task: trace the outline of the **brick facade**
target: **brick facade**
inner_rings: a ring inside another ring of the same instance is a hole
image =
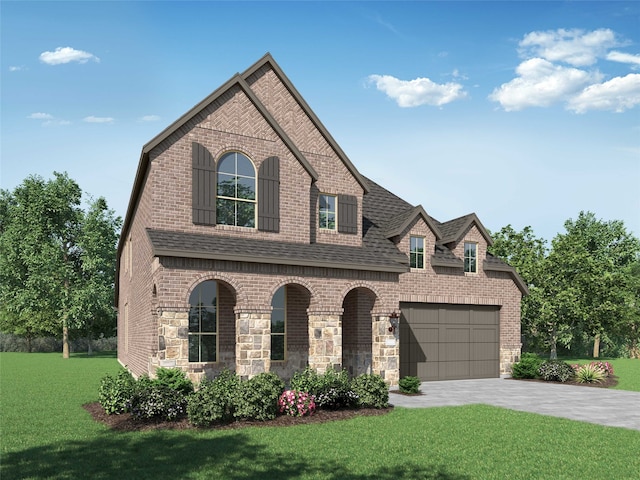
[[[375,240],[385,249],[360,257],[360,251],[370,248],[374,222],[363,220],[368,186],[268,54],[242,76],[230,81],[145,146],[118,252],[118,359],[136,375],[154,372],[158,366],[183,368],[193,380],[213,376],[226,367],[247,378],[263,371],[274,371],[286,378],[308,365],[322,372],[328,367],[345,368],[353,375],[372,372],[380,374],[391,384],[397,384],[399,373],[399,346],[397,329],[389,329],[389,318],[404,301],[494,305],[500,306],[501,369],[506,373],[520,352],[520,290],[508,271],[483,271],[482,264],[489,243],[475,223],[446,246],[456,258],[462,258],[464,240],[478,242],[478,274],[466,274],[458,268],[429,265],[429,258],[441,238],[419,217],[393,238]],[[192,223],[192,144],[202,144],[216,161],[226,152],[239,151],[252,161],[257,173],[266,158],[279,157],[279,232],[243,227]],[[196,287],[206,280],[217,281],[217,362],[189,362],[189,297]],[[356,234],[319,229],[318,221],[318,194],[346,195],[355,199],[358,222]],[[287,285],[286,356],[284,361],[271,360],[271,302],[275,291]],[[205,247],[154,243],[148,234],[150,230],[183,235],[183,239],[201,239],[207,236],[224,238],[230,253],[226,256]],[[381,262],[390,248],[408,257],[410,235],[425,237],[425,269],[418,271],[389,259],[389,268]],[[286,245],[321,245],[345,255],[345,264],[326,260],[291,258],[286,252]],[[254,251],[233,251],[235,243],[250,241],[251,248],[262,249],[264,261]],[[269,260],[271,255],[283,255],[283,262]],[[262,245],[274,246],[274,253]],[[242,255],[254,255],[247,261]]]

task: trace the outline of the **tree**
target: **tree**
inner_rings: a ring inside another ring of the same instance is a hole
[[[517,232],[509,225],[494,235],[494,244],[489,250],[512,265],[528,285],[530,294],[522,300],[522,331],[529,344],[549,350],[552,358],[556,358],[558,345],[570,348],[585,338],[594,345],[593,356],[598,357],[601,343],[612,343],[614,336],[623,338],[631,353],[638,349],[640,337],[640,242],[625,229],[623,222],[597,220],[592,212],[580,212],[578,219],[565,222],[566,233],[558,234],[552,241],[551,249],[547,250],[545,241],[535,237],[530,227],[525,227],[522,232]]]
[[[1,331],[33,337],[43,335],[63,336],[63,358],[69,357],[68,343],[70,330],[86,329],[90,323],[88,317],[106,319],[101,299],[109,288],[113,296],[113,268],[115,256],[115,240],[120,223],[107,208],[104,199],[95,200],[86,216],[80,207],[82,194],[80,187],[66,174],[54,173],[54,179],[47,181],[37,176],[29,177],[11,193],[3,190],[0,195],[0,325]],[[111,324],[115,316],[111,313]],[[104,239],[97,238],[104,234]]]
[[[553,322],[554,318],[548,307],[548,294],[544,288],[547,277],[546,257],[548,253],[547,245],[544,239],[536,237],[531,227],[526,225],[520,233],[515,230],[510,224],[498,231],[492,234],[493,245],[489,247],[489,252],[505,261],[515,269],[529,288],[529,295],[523,297],[521,305],[521,316],[522,332],[530,345],[546,348],[550,348],[554,352],[559,339],[566,340],[566,330]],[[543,310],[546,305],[547,309]]]
[[[99,198],[91,203],[84,217],[83,225],[78,238],[78,246],[80,250],[80,267],[78,273],[78,288],[74,288],[71,315],[77,328],[77,332],[88,339],[88,355],[92,353],[92,340],[94,336],[103,333],[111,335],[115,332],[115,312],[113,308],[116,256],[116,246],[121,222],[108,207],[104,198]]]
[[[592,212],[581,212],[575,221],[570,219],[565,222],[566,233],[557,235],[552,242],[552,249],[549,258],[553,266],[553,275],[562,286],[564,291],[571,291],[573,306],[569,317],[574,323],[577,329],[594,342],[593,356],[598,358],[601,341],[608,340],[610,334],[619,329],[629,315],[631,308],[629,290],[633,284],[630,274],[630,266],[639,259],[640,251],[640,241],[627,231],[622,221],[599,221]]]

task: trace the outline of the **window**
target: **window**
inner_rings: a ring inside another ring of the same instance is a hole
[[[215,362],[217,349],[217,281],[205,281],[197,286],[192,293],[189,300],[190,305],[188,338],[189,352],[189,362]]]
[[[285,360],[286,330],[286,285],[277,290],[272,299],[271,326],[271,361],[281,361]]]
[[[336,196],[332,195],[320,194],[319,199],[319,228],[321,229],[336,230]]]
[[[226,154],[219,160],[217,174],[217,196],[216,211],[217,223],[222,224],[255,228],[256,198],[256,181],[254,164],[245,156],[238,152],[231,152]]]
[[[411,236],[410,239],[410,267],[413,268],[424,269],[424,238]]]
[[[477,243],[464,242],[464,272],[471,273],[477,273]]]

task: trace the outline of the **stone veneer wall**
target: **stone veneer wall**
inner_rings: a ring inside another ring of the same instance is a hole
[[[270,312],[249,312],[236,309],[236,330],[237,334],[236,347],[236,374],[243,378],[250,378],[260,373],[266,372],[270,371],[270,351],[271,347],[270,330]]]
[[[319,373],[324,373],[329,367],[333,367],[337,370],[342,369],[342,325],[341,316],[342,312],[309,312],[309,366],[314,369]]]
[[[390,324],[388,314],[374,314],[373,319],[372,368],[373,373],[379,374],[386,382],[392,386],[397,386],[399,379],[399,333],[397,328],[390,332],[389,330]]]

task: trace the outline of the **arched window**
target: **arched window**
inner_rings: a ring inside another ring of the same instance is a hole
[[[222,224],[255,228],[256,221],[256,177],[254,165],[246,156],[238,152],[229,152],[221,157],[218,163],[217,174],[217,200],[216,211],[217,223]]]
[[[285,360],[286,342],[286,285],[277,290],[273,297],[271,305],[272,306],[271,319],[271,361],[281,361]]]
[[[218,304],[217,297],[217,281],[210,280],[199,284],[194,290],[191,295],[189,301],[190,306],[188,339],[189,345],[189,362],[215,362],[217,350],[217,309]]]

